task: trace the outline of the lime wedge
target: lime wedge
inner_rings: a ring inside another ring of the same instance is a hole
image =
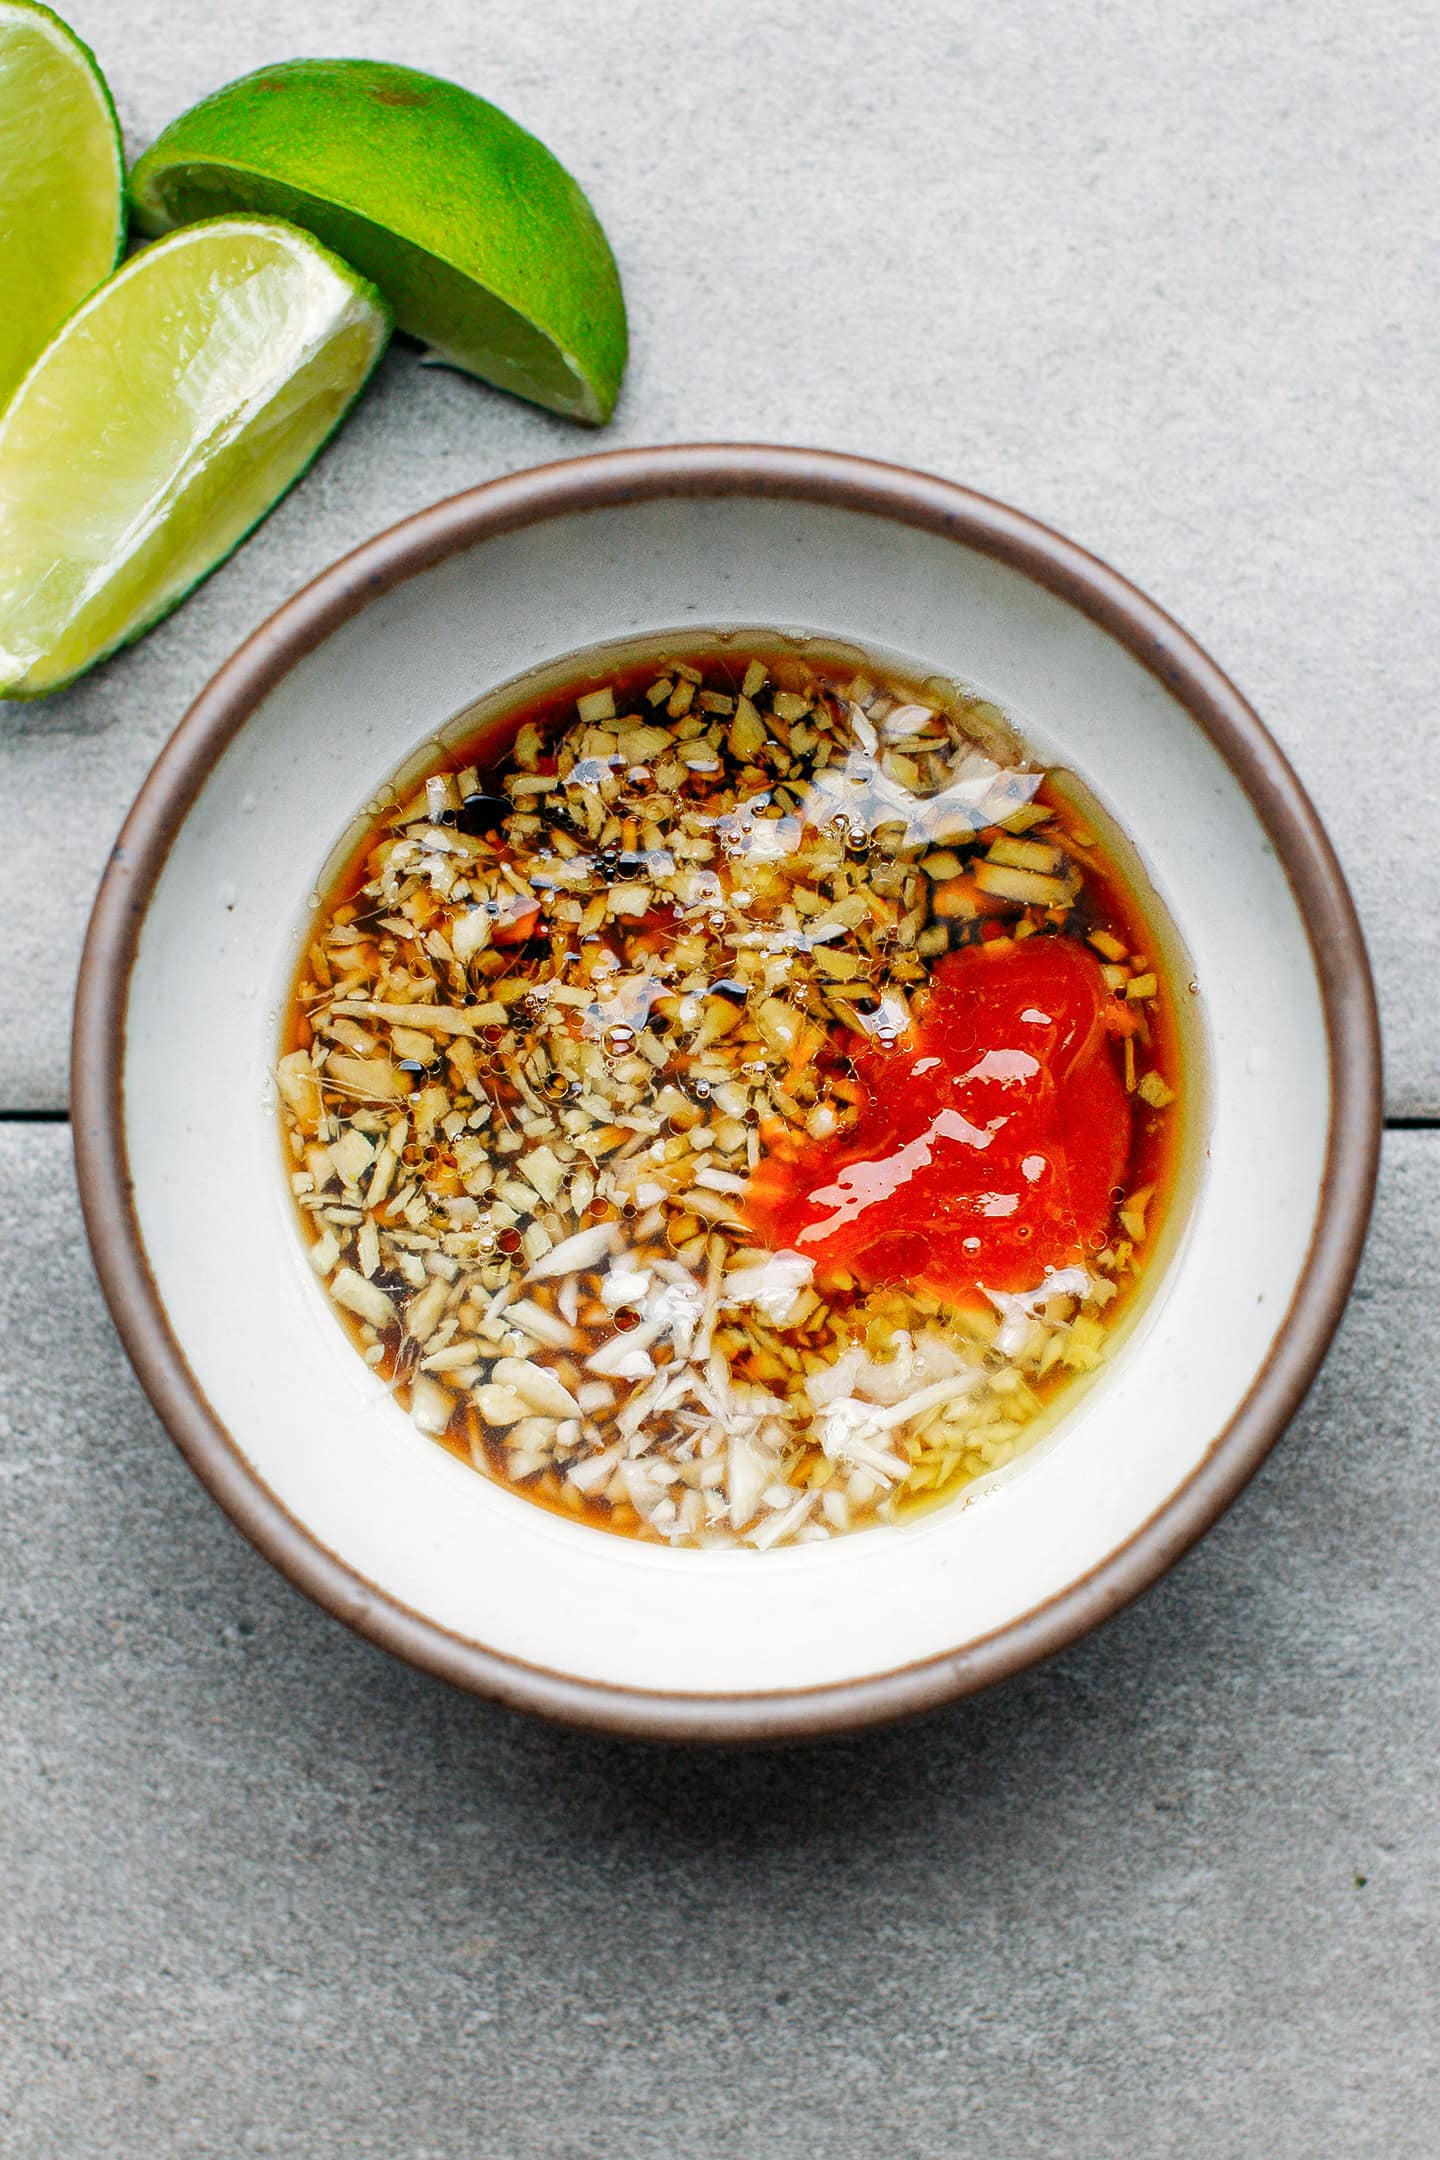
[[[387,342],[390,312],[375,290],[306,235],[274,221],[225,219],[190,228],[134,257],[72,315],[21,384],[0,422],[0,697],[44,696],[150,626],[228,555],[304,470],[357,395]]]
[[[297,60],[265,69],[223,88],[174,122],[139,160],[130,178],[135,217],[153,234],[224,211],[278,215],[306,228],[374,281],[394,307],[396,326],[427,343],[434,357],[562,414],[599,424],[613,411],[626,357],[626,319],[618,274],[605,236],[581,188],[541,143],[492,105],[452,83],[399,66],[358,60]]]
[[[49,9],[26,0],[0,0],[0,407],[63,319],[115,267],[124,238],[124,166],[118,124],[103,77],[91,52]]]

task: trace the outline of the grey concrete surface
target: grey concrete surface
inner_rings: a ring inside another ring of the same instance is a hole
[[[1440,962],[1432,589],[1439,520],[1433,449],[1440,423],[1433,144],[1440,130],[1440,21],[1430,0],[1256,8],[1250,0],[906,0],[890,9],[802,0],[528,0],[256,0],[222,9],[195,0],[67,0],[108,70],[133,150],[200,94],[259,64],[294,53],[360,51],[441,69],[488,94],[547,139],[588,186],[614,240],[631,304],[635,357],[617,422],[598,442],[754,437],[819,443],[924,465],[1016,502],[1104,554],[1173,610],[1238,678],[1294,757],[1333,830],[1358,893],[1385,995],[1392,1108],[1440,1111],[1440,1045],[1417,990]],[[67,991],[91,892],[125,804],[187,703],[233,646],[300,582],[383,524],[469,482],[597,446],[597,439],[396,351],[343,439],[237,559],[145,644],[66,696],[0,718],[0,838],[10,999],[0,1031],[0,1104],[50,1106],[63,1098]]]
[[[12,2160],[1159,2160],[1434,2160],[1440,2126],[1440,1418],[1432,1227],[1440,1210],[1440,1130],[1392,1132],[1363,1281],[1311,1403],[1247,1495],[1167,1583],[1095,1638],[999,1693],[899,1730],[794,1752],[718,1756],[589,1740],[486,1709],[398,1667],[294,1595],[230,1530],[170,1448],[121,1356],[86,1260],[63,1129],[4,1117],[62,1102],[69,982],[95,880],[130,796],[188,702],[237,641],[303,580],[383,524],[477,479],[599,446],[708,437],[812,441],[927,466],[1020,504],[1107,556],[1181,617],[1251,694],[1310,784],[1354,881],[1382,984],[1393,1113],[1440,1114],[1440,866],[1433,615],[1440,324],[1431,147],[1440,132],[1440,20],[1429,0],[1256,9],[1246,0],[906,0],[891,9],[797,1],[248,0],[244,7],[67,0],[109,71],[132,150],[206,89],[277,56],[322,51],[388,55],[459,76],[542,134],[589,188],[616,245],[632,310],[634,361],[615,425],[597,438],[394,351],[343,439],[238,557],[148,641],[60,699],[0,713],[0,894],[8,930],[0,1073],[0,2156]]]
[[[1440,1211],[1440,1149],[1431,1133],[1391,1134],[1375,1231],[1358,1294],[1307,1410],[1235,1510],[1158,1591],[1060,1661],[968,1706],[851,1742],[754,1755],[665,1752],[567,1734],[487,1709],[397,1666],[304,1603],[238,1539],[171,1450],[122,1359],[89,1275],[62,1128],[0,1126],[0,1207],[12,1251],[0,1284],[0,1655],[7,1675],[0,1827],[0,2152],[41,2160],[874,2160],[1433,2160],[1440,2109],[1439,1507],[1432,1227]]]

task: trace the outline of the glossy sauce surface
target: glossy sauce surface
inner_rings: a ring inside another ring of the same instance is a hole
[[[863,1051],[854,1061],[862,1096],[859,1118],[843,1142],[773,1152],[751,1178],[750,1215],[768,1242],[815,1258],[822,1275],[843,1268],[867,1285],[917,1283],[958,1302],[977,1302],[987,1290],[1018,1291],[1083,1258],[1096,1237],[1102,1241],[1131,1148],[1132,1116],[1112,1045],[1131,1019],[1107,988],[1096,956],[1070,939],[1041,937],[972,945],[946,956],[937,967],[925,1016],[895,1049]]]
[[[398,774],[336,869],[298,975],[280,1063],[294,1191],[337,1312],[426,1433],[528,1498],[602,1529],[697,1545],[822,1539],[927,1506],[1020,1452],[1066,1388],[1097,1367],[1163,1226],[1173,1180],[1180,1071],[1173,961],[1122,841],[1071,775],[1037,768],[994,708],[954,686],[856,674],[850,661],[751,639],[641,661],[593,661],[560,688],[533,689]]]

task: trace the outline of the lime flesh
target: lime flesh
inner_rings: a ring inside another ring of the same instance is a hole
[[[306,235],[273,221],[225,219],[186,229],[135,257],[72,316],[23,382],[0,423],[0,697],[44,696],[150,626],[228,554],[305,469],[359,392],[386,345],[389,311],[376,291]]]
[[[570,417],[600,423],[613,411],[626,358],[626,321],[618,274],[605,236],[581,188],[541,143],[492,105],[452,83],[383,62],[302,59],[272,67],[227,86],[178,119],[139,160],[131,177],[132,202],[141,228],[155,233],[230,209],[280,216],[302,225],[369,277],[390,299],[398,327],[424,341],[436,358]]]
[[[124,236],[124,166],[118,127],[106,85],[92,54],[49,10],[25,0],[0,0],[0,409],[63,319],[115,267]]]

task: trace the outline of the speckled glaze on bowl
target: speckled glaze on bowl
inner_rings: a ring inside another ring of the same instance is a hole
[[[1172,621],[1102,563],[1016,512],[935,478],[821,452],[729,445],[618,452],[520,474],[443,502],[372,540],[285,605],[213,679],[158,760],[131,812],[99,892],[82,966],[74,1036],[75,1139],[85,1216],[103,1286],[141,1380],[191,1466],[258,1549],[330,1611],[401,1656],[482,1694],[559,1718],[646,1736],[755,1740],[857,1727],[979,1689],[1070,1643],[1149,1585],[1216,1519],[1283,1430],[1320,1362],[1347,1295],[1372,1202],[1381,1108],[1378,1038],[1368,965],[1349,896],[1325,835],[1292,772],[1238,691]],[[656,630],[764,622],[885,647],[970,681],[1013,712],[1043,755],[1078,770],[1134,842],[1193,959],[1211,1072],[1204,1159],[1184,1240],[1141,1320],[1052,1440],[977,1497],[896,1528],[770,1554],[672,1551],[595,1533],[479,1478],[420,1434],[354,1355],[305,1261],[282,1171],[269,1075],[277,1017],[322,862],[351,817],[408,752],[481,694],[557,654]]]

